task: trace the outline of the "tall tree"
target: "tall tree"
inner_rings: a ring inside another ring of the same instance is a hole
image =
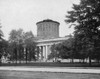
[[[81,44],[81,52],[85,52],[84,51],[88,53],[88,56],[90,60],[90,64],[91,62],[91,58],[93,58],[93,56],[97,56],[97,54],[100,58],[100,52],[99,54],[100,50],[99,52],[100,45],[100,41],[99,43],[100,39],[100,9],[99,11],[100,5],[100,0],[80,0],[80,4],[76,5],[77,4],[73,4],[73,10],[68,12],[68,15],[65,17],[68,19],[64,20],[68,23],[73,23],[77,22],[76,27],[75,25],[75,30],[74,35],[76,40],[78,40],[77,43],[80,44]],[[99,57],[98,59],[100,59]]]
[[[64,46],[66,50],[65,52],[65,56],[68,58],[72,59],[72,61],[73,63],[73,59],[77,57],[74,56],[76,55],[75,44],[75,40],[73,36],[72,36],[61,44],[63,44],[63,48]],[[62,48],[62,50],[63,50],[63,49]]]
[[[59,58],[66,59],[71,58],[73,62],[73,59],[76,57],[74,56],[76,52],[75,53],[74,46],[74,39],[75,38],[71,37],[65,41],[61,43],[52,45],[51,50],[51,52],[49,56],[47,57],[50,59],[56,58],[55,59]]]
[[[16,57],[16,64],[18,59],[19,60],[21,61],[21,58],[23,58],[23,52],[22,51],[23,47],[22,49],[23,43],[23,33],[24,33],[22,29],[17,29],[19,30],[12,30],[10,33],[9,39],[10,45],[10,47],[12,51],[12,58],[14,58],[15,59]]]
[[[12,51],[12,58],[16,59],[16,63],[18,59],[21,63],[22,58],[23,59],[25,59],[27,64],[27,60],[28,60],[32,61],[30,60],[35,59],[35,45],[36,47],[34,40],[34,36],[31,31],[29,32],[25,32],[21,29],[17,30],[12,30],[10,34],[9,40],[10,44],[10,47]]]
[[[32,32],[31,31],[29,32],[24,33],[24,43],[26,47],[26,63],[28,59],[30,62],[33,58],[34,61],[36,59],[35,56],[35,49],[36,45],[34,41],[34,36]]]
[[[1,59],[3,51],[3,46],[4,48],[3,44],[4,40],[3,37],[2,39],[3,33],[1,29],[1,23],[0,26],[0,59]]]

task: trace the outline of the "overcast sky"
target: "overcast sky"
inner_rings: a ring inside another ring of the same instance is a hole
[[[2,26],[2,30],[6,39],[8,39],[10,31],[13,29],[17,29],[21,28],[25,31],[32,31],[35,36],[37,33],[37,28],[36,23],[39,21],[41,21],[45,19],[52,19],[52,20],[60,22],[60,30],[59,28],[60,36],[62,37],[69,34],[73,32],[73,28],[68,28],[69,24],[68,26],[64,21],[66,19],[65,16],[67,13],[67,11],[71,10],[72,6],[73,3],[78,4],[79,2],[79,0],[0,0],[0,21]]]

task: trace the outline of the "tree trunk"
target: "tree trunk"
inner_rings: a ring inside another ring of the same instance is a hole
[[[17,63],[17,54],[16,56],[16,65]]]
[[[0,67],[1,65],[1,57],[0,59]]]
[[[91,57],[89,57],[89,66],[91,66]]]
[[[19,50],[15,49],[15,53],[16,59],[16,65],[17,63],[17,57],[18,59],[17,52]]]
[[[83,62],[84,64],[84,60],[83,58]]]
[[[19,50],[19,63],[21,63],[21,50]]]
[[[72,63],[74,63],[74,59],[72,57],[71,62]]]
[[[27,63],[27,53],[28,51],[26,47],[26,65]]]
[[[31,48],[29,51],[29,60],[31,63],[31,59],[32,55],[31,57],[32,53],[31,55]]]

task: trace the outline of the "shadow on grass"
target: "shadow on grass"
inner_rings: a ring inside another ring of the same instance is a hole
[[[61,62],[63,63],[51,62],[35,62],[31,63],[1,63],[0,66],[39,66],[37,67],[41,66],[52,67],[100,67],[100,63],[93,63],[90,65],[87,63],[65,63]]]

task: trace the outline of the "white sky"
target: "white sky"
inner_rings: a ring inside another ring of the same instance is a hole
[[[36,23],[39,21],[41,21],[45,19],[52,19],[52,20],[60,22],[60,30],[59,28],[60,36],[62,37],[69,34],[73,32],[73,28],[68,28],[69,25],[66,24],[64,20],[66,19],[65,16],[67,13],[67,11],[71,10],[72,4],[75,3],[79,3],[79,0],[0,0],[0,19],[2,27],[2,32],[3,30],[4,36],[7,40],[8,39],[10,31],[13,29],[17,29],[21,28],[25,31],[32,31],[35,36],[37,33],[37,28]]]

